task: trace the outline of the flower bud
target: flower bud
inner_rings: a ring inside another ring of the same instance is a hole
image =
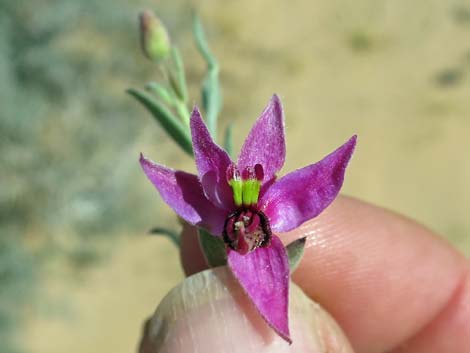
[[[144,10],[139,14],[140,32],[140,36],[142,49],[146,57],[153,61],[158,62],[164,60],[169,56],[171,49],[171,42],[167,30],[159,19],[149,10]]]

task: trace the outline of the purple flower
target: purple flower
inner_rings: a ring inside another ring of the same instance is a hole
[[[193,110],[190,122],[192,141],[198,176],[180,171],[176,171],[155,163],[141,156],[140,162],[145,173],[168,205],[181,217],[192,224],[205,229],[215,236],[222,237],[227,246],[227,262],[231,270],[266,322],[284,339],[291,343],[288,321],[288,302],[290,270],[286,250],[276,234],[291,230],[322,212],[336,197],[342,185],[346,167],[355,148],[356,135],[321,161],[290,173],[277,180],[276,174],[283,166],[286,154],[283,110],[279,98],[275,95],[256,122],[244,143],[236,163],[232,162],[227,152],[214,143],[197,108]]]

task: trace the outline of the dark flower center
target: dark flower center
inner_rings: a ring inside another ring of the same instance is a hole
[[[270,244],[271,236],[271,231],[268,219],[263,212],[252,209],[240,209],[230,215],[226,220],[223,234],[223,238],[225,242],[231,249],[236,251],[241,254],[245,254],[259,247],[265,247]]]

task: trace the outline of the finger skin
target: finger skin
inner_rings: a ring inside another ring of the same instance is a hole
[[[334,321],[320,306],[313,302],[296,286],[292,285],[290,292],[291,298],[289,313],[293,343],[289,344],[275,333],[260,316],[230,271],[227,267],[220,267],[202,272],[188,278],[170,292],[161,302],[152,318],[147,320],[139,349],[139,353],[182,353],[193,352],[216,353],[309,353],[318,352],[341,353],[353,353],[350,345],[340,328]]]
[[[417,336],[431,324],[447,306],[457,305],[452,302],[463,283],[468,266],[466,259],[444,241],[425,228],[408,219],[385,210],[348,197],[340,197],[318,217],[295,230],[280,236],[285,244],[302,236],[307,236],[306,255],[292,278],[308,295],[327,309],[339,323],[349,337],[356,352],[361,353],[376,353],[390,351]],[[192,262],[201,257],[200,249],[192,245],[183,252],[185,270],[189,273],[197,269],[192,267]],[[453,341],[460,342],[461,329],[450,333]],[[182,243],[194,238],[187,229]],[[461,320],[468,323],[470,319],[468,315]],[[467,348],[461,347],[461,353]]]
[[[470,264],[469,264],[466,276],[461,286],[443,310],[419,333],[393,352],[394,353],[441,353],[445,352],[460,353],[468,353],[470,349]]]
[[[436,316],[449,302],[460,285],[465,269],[465,262],[462,256],[445,242],[423,227],[401,216],[350,198],[340,198],[319,217],[284,238],[287,240],[308,234],[306,257],[293,277],[306,293],[323,305],[337,320],[351,340],[357,352],[371,353],[388,351],[415,335],[433,320]]]

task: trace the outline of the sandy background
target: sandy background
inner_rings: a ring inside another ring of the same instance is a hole
[[[286,111],[288,154],[285,172],[318,160],[354,134],[360,136],[357,150],[348,172],[343,192],[405,214],[439,232],[468,255],[470,251],[470,189],[470,138],[470,8],[456,1],[429,1],[425,2],[395,1],[258,1],[241,0],[237,1],[200,1],[197,6],[205,23],[212,46],[222,65],[221,77],[225,101],[221,124],[236,122],[235,147],[240,146],[252,123],[275,91],[281,96]],[[121,156],[119,168],[130,171],[125,177],[141,191],[132,207],[153,217],[142,220],[131,235],[125,230],[113,238],[111,251],[93,266],[78,272],[58,259],[48,263],[40,278],[43,295],[30,307],[19,337],[25,351],[39,353],[134,352],[143,320],[149,315],[166,292],[183,278],[176,249],[165,239],[145,236],[145,230],[156,224],[176,225],[176,221],[141,173],[135,161],[140,151],[144,151],[154,159],[176,168],[194,170],[191,160],[175,149],[158,130],[145,111],[136,105],[132,118],[143,122],[143,128]],[[185,13],[181,20],[170,22],[178,31],[177,39],[185,58],[193,97],[198,97],[196,84],[203,74],[203,63],[196,53],[189,34],[190,28]],[[132,77],[121,78],[114,86],[123,99],[129,99],[122,92],[126,87],[143,83]],[[162,3],[153,4],[167,15],[175,16],[185,6]],[[135,48],[136,53],[127,53],[138,66],[147,64]],[[139,1],[131,5],[130,17],[149,2]],[[120,42],[106,44],[118,47]]]

